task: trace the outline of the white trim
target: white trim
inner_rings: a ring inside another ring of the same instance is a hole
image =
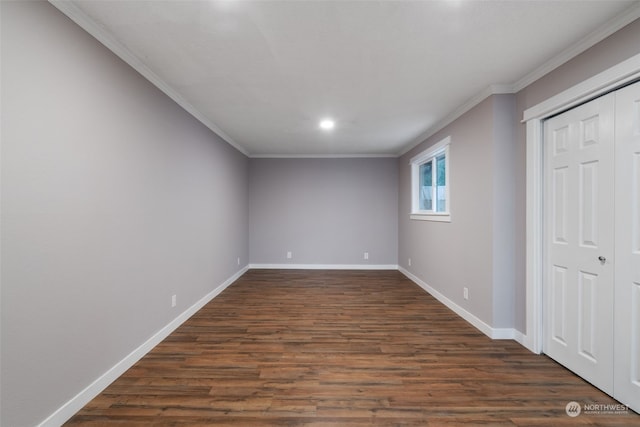
[[[290,269],[313,270],[398,270],[398,265],[360,264],[249,264],[249,269]]]
[[[523,77],[512,85],[514,92],[518,92],[532,83],[580,54],[637,19],[640,17],[640,3],[637,3],[609,21],[595,31],[583,38],[577,43],[569,47],[553,58]]]
[[[460,306],[433,288],[416,276],[401,266],[400,265],[399,271],[434,297],[439,301],[480,331],[492,339],[515,339],[520,333],[511,328],[493,328],[477,317]]]
[[[534,119],[543,119],[583,103],[613,90],[625,84],[640,78],[640,53],[596,75],[591,78],[568,89],[559,94],[548,99],[524,111],[523,118],[524,122]]]
[[[543,243],[543,157],[543,134],[542,129],[543,121],[550,116],[578,105],[640,78],[640,53],[596,75],[525,111],[523,117],[526,122],[527,153],[526,166],[526,210],[527,214],[526,225],[526,334],[524,338],[524,346],[536,354],[542,352],[542,311]]]
[[[526,337],[523,333],[515,329],[513,329],[513,339],[524,347],[526,347],[525,345]]]
[[[426,131],[415,138],[403,149],[398,153],[398,157],[402,156],[459,118],[464,114],[492,95],[517,93],[534,82],[616,32],[640,17],[640,4],[635,4],[602,26],[583,38],[577,43],[569,47],[556,56],[515,82],[508,84],[492,84],[471,98],[448,115],[431,126]]]
[[[516,331],[512,328],[495,328],[491,327],[491,335],[488,336],[495,340],[508,340],[506,339],[514,340],[516,335]]]
[[[68,420],[133,365],[200,309],[238,279],[248,270],[248,265],[240,270],[194,304],[164,327],[102,375],[40,423],[39,427],[59,426]]]
[[[412,157],[409,162],[412,165],[416,163],[420,163],[436,155],[445,150],[447,146],[451,144],[451,137],[447,136],[440,141],[427,148],[423,151]]]
[[[542,304],[542,271],[543,261],[542,257],[543,217],[542,203],[543,197],[543,190],[542,121],[538,119],[527,122],[526,129],[526,264],[526,332],[524,346],[538,355],[542,350],[542,342],[541,338],[542,318],[541,312]],[[540,143],[530,143],[530,141],[540,141]]]
[[[448,115],[431,126],[426,131],[415,138],[403,149],[398,153],[398,157],[402,156],[416,147],[456,120],[486,99],[492,95],[503,94],[511,94],[516,93],[511,85],[500,85],[496,84],[489,86],[471,98]]]
[[[283,159],[322,159],[347,158],[397,158],[397,154],[257,154],[253,155],[249,155],[250,158]]]
[[[133,53],[87,16],[83,11],[70,1],[62,0],[49,0],[50,3],[95,38],[130,66],[153,84],[170,98],[221,138],[242,153],[248,156],[249,154],[245,149],[224,132],[208,118],[186,100],[175,90],[156,74]]]
[[[410,219],[415,220],[429,221],[438,222],[451,222],[451,215],[448,213],[432,213],[426,214],[414,213],[410,213]]]

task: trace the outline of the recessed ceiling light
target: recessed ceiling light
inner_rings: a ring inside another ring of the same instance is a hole
[[[330,130],[334,128],[335,126],[335,122],[331,119],[323,119],[320,123],[319,125],[321,129],[326,130]]]

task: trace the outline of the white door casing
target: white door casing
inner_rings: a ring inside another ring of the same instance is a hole
[[[616,182],[615,195],[616,200],[615,211],[616,232],[615,237],[616,266],[615,323],[615,339],[614,396],[636,410],[640,412],[640,83],[636,83],[616,91],[616,142],[615,153],[616,159],[615,178]]]
[[[526,124],[526,330],[521,343],[533,353],[543,352],[543,291],[545,256],[543,249],[546,237],[543,232],[544,206],[544,164],[543,149],[544,141],[543,122],[553,116],[602,95],[621,88],[640,79],[640,53],[526,110],[523,115],[523,120]],[[616,263],[632,267],[621,267],[621,273],[616,273],[615,312],[613,321],[627,326],[615,330],[616,353],[614,357],[614,396],[635,411],[640,413],[639,373],[640,369],[639,341],[640,315],[637,310],[640,305],[637,283],[639,261],[630,239],[637,238],[638,228],[616,228]],[[637,159],[637,144],[623,153],[623,147],[616,146],[616,159],[627,158],[627,164],[617,161],[615,175],[617,182],[628,180],[627,190],[616,186],[616,225],[622,220],[624,204],[630,209],[638,209],[638,176],[629,175],[639,166],[630,159]],[[638,221],[638,210],[631,210],[627,217],[629,221]],[[623,202],[619,195],[627,191],[626,198],[635,190],[631,199]],[[620,282],[629,285],[620,293]],[[631,254],[624,255],[624,245]],[[624,270],[631,276],[632,280],[625,276]],[[637,123],[637,116],[632,116]],[[624,133],[620,128],[617,133]]]
[[[640,53],[566,90],[553,96],[523,112],[523,120],[526,124],[526,281],[526,330],[521,343],[533,353],[541,353],[543,349],[543,324],[542,320],[543,294],[543,268],[544,264],[542,247],[544,242],[543,223],[544,190],[543,185],[543,168],[544,160],[542,155],[544,139],[542,124],[545,119],[621,87],[640,78]]]
[[[545,207],[544,220],[545,228],[544,315],[544,352],[579,375],[608,393],[613,395],[613,350],[614,266],[613,262],[614,242],[614,176],[613,172],[614,150],[614,120],[615,94],[608,94],[546,121],[544,126],[545,138]]]

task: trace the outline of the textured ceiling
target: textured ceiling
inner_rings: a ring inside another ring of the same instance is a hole
[[[431,1],[252,1],[230,0],[189,1],[108,1],[52,2],[106,44],[226,140],[251,155],[397,155],[427,136],[493,85],[502,85],[498,91],[514,91],[541,73],[540,66],[547,71],[590,45],[584,39],[596,41],[613,28],[640,15],[637,1],[483,1],[461,0]],[[330,132],[320,131],[317,123],[326,116],[335,119],[336,127]]]

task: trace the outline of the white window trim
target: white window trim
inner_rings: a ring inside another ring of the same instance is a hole
[[[449,149],[451,138],[447,137],[410,159],[411,173],[411,208],[410,219],[443,222],[451,222],[450,183],[450,154]],[[444,212],[426,211],[418,209],[419,203],[419,199],[417,196],[419,192],[419,167],[428,160],[436,157],[444,152],[446,165],[445,170],[445,179],[446,183],[445,196],[447,210]]]

